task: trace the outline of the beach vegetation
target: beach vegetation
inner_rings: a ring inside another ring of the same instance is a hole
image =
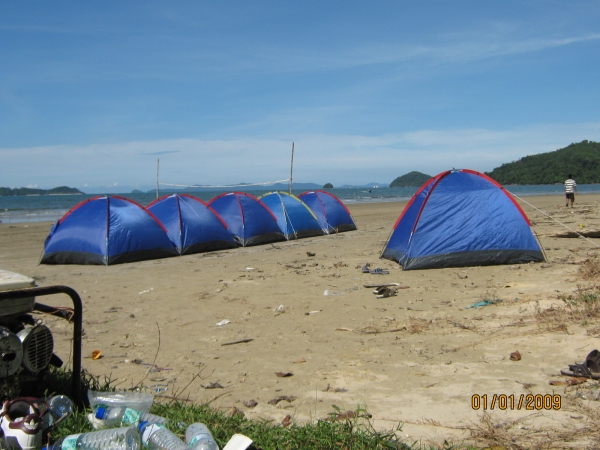
[[[485,174],[503,185],[523,185],[562,184],[571,173],[578,184],[585,184],[600,183],[600,143],[592,141],[584,140],[579,143],[574,143],[564,148],[549,152],[526,156],[516,161],[504,164]]]

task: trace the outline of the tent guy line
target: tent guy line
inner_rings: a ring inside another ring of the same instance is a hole
[[[563,223],[558,220],[544,211],[536,207],[522,198],[505,189],[508,192],[514,197],[522,201],[533,208],[537,211],[543,214],[554,221],[573,232],[582,238],[593,244],[595,247],[600,247],[599,245],[590,239],[580,233],[574,229]]]

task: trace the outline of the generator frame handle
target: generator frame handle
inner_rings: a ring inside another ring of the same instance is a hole
[[[57,286],[37,287],[0,292],[0,300],[42,296],[57,294],[65,294],[69,296],[73,303],[73,316],[69,318],[59,314],[59,316],[73,322],[72,367],[72,393],[74,404],[81,407],[81,382],[82,340],[82,323],[83,307],[81,299],[78,293],[73,289],[67,286],[61,285],[55,285]],[[33,309],[38,311],[47,313],[55,310],[55,308],[35,302]]]

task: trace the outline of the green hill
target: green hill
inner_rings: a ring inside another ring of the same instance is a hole
[[[424,183],[432,177],[417,171],[412,171],[393,180],[389,187],[419,187]]]
[[[17,188],[13,189],[5,187],[0,187],[0,196],[12,196],[35,195],[53,195],[76,194],[83,194],[83,192],[75,188],[70,188],[66,186],[62,186],[54,188],[47,190],[43,189],[25,188]]]
[[[524,157],[517,161],[502,165],[485,174],[504,185],[515,184],[523,185],[564,183],[570,173],[578,184],[600,183],[600,143],[585,140],[555,151]]]

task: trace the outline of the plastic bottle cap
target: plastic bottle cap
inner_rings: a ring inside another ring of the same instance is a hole
[[[143,427],[149,422],[147,421],[143,421],[139,424],[138,428],[138,432],[139,431],[141,432]]]
[[[103,406],[98,406],[96,410],[95,417],[95,418],[100,419],[102,420],[106,412],[106,408]]]

